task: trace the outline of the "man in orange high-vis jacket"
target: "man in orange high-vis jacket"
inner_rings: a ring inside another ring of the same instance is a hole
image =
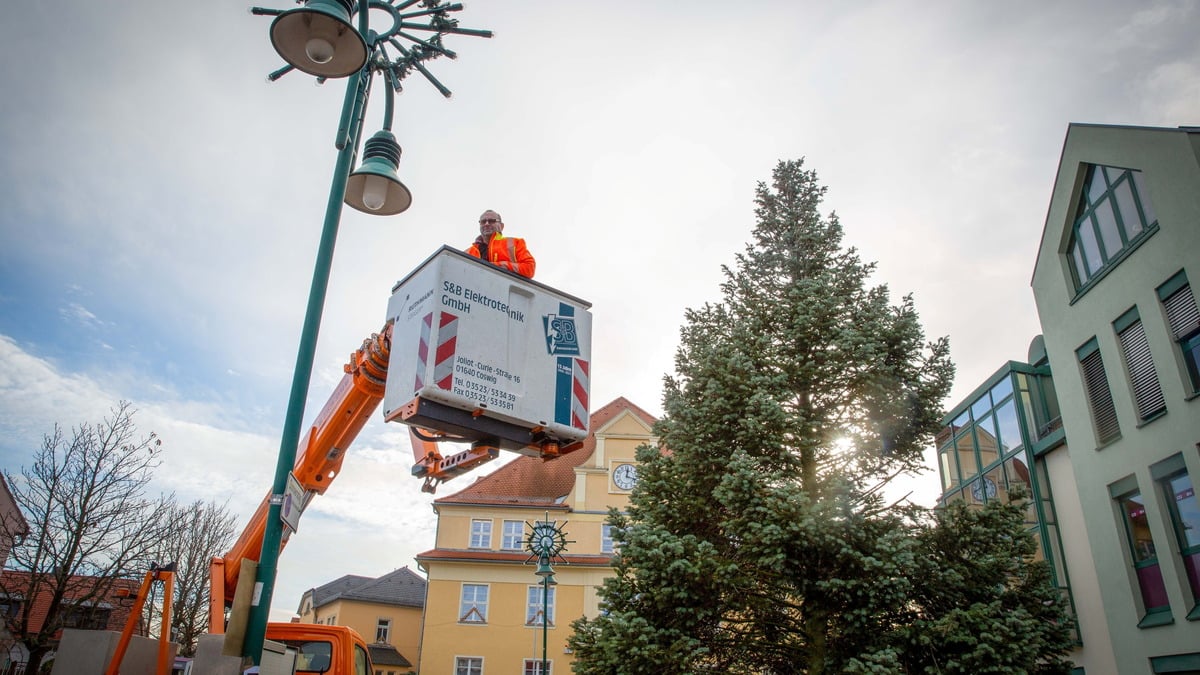
[[[480,234],[466,252],[471,255],[491,263],[503,269],[514,272],[528,278],[533,278],[536,264],[534,257],[528,250],[524,239],[503,236],[504,224],[499,214],[491,210],[487,210],[480,216],[479,223]]]

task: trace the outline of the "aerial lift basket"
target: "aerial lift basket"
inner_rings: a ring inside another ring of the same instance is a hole
[[[402,422],[435,434],[449,435],[525,454],[546,456],[546,446],[566,446],[583,440],[588,434],[589,375],[591,364],[591,318],[589,302],[483,262],[450,247],[442,247],[394,286],[388,309],[388,320],[392,322],[391,364],[388,371],[384,401],[385,420]]]

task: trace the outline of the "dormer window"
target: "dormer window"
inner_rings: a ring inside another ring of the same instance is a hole
[[[1083,188],[1076,213],[1068,253],[1077,291],[1081,291],[1118,262],[1137,245],[1157,229],[1157,217],[1150,202],[1141,171],[1088,164]]]

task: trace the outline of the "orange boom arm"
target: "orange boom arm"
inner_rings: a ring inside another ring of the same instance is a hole
[[[345,375],[301,442],[293,472],[305,493],[305,504],[315,494],[323,494],[340,470],[345,452],[383,399],[389,358],[392,329],[390,324],[365,341],[344,367]],[[224,633],[224,608],[232,602],[240,571],[241,559],[257,561],[260,557],[269,505],[270,495],[266,495],[237,541],[224,557],[214,558],[210,566],[211,597],[210,602],[210,633]]]

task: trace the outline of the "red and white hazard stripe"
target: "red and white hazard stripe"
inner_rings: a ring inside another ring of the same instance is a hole
[[[444,311],[440,313],[434,365],[434,382],[440,388],[446,390],[452,390],[453,380],[455,355],[457,344],[458,317]]]
[[[424,379],[427,368],[429,351],[429,344],[433,312],[431,312],[423,317],[420,337],[417,352],[417,363],[414,389],[414,393],[420,391],[424,386]]]
[[[588,427],[588,394],[590,387],[589,363],[581,359],[573,359],[572,377],[571,420],[572,426],[586,431]]]

